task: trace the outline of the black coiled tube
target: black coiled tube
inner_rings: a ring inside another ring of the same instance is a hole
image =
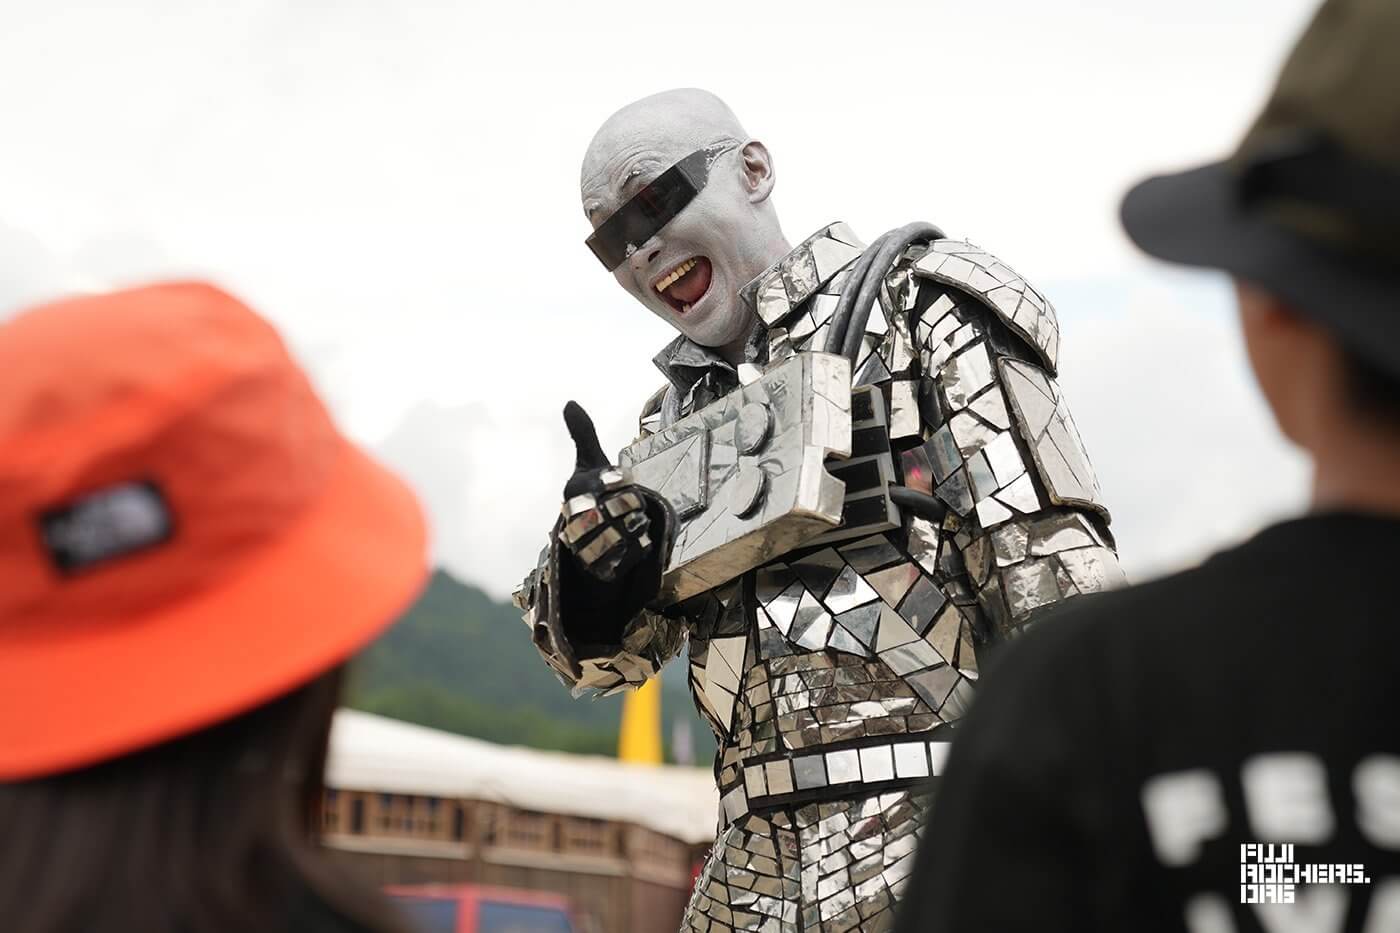
[[[881,284],[898,258],[909,245],[920,240],[935,240],[945,236],[939,227],[928,223],[915,222],[882,235],[860,256],[852,270],[833,314],[825,348],[825,352],[844,354],[855,367],[859,353],[862,339]]]
[[[935,523],[941,523],[947,511],[947,506],[941,500],[904,486],[890,485],[889,490],[891,500],[897,505]]]

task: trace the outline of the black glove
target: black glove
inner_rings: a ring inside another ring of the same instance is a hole
[[[563,522],[559,538],[587,574],[600,581],[608,583],[621,580],[642,563],[655,562],[666,528],[654,529],[650,511],[654,512],[660,498],[626,482],[624,474],[610,463],[602,449],[590,416],[575,402],[569,401],[564,410],[565,422],[576,448],[575,472],[564,487]]]

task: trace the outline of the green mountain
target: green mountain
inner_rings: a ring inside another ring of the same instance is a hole
[[[439,569],[419,599],[397,623],[358,657],[351,668],[348,704],[355,708],[495,742],[584,753],[616,754],[622,697],[575,700],[540,659],[516,610]],[[670,748],[675,720],[682,719],[692,735],[696,762],[707,764],[715,749],[708,729],[696,715],[685,684],[684,663],[672,663],[663,676],[663,734],[670,760],[676,751]]]

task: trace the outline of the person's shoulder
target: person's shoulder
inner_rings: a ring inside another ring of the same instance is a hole
[[[1047,608],[1037,621],[1000,657],[997,671],[1010,670],[1018,677],[1053,676],[1069,667],[1092,678],[1095,668],[1112,666],[1120,676],[1132,664],[1148,664],[1162,655],[1155,649],[1205,636],[1219,626],[1222,617],[1233,613],[1232,600],[1255,557],[1252,543],[1216,554],[1200,564],[1166,576],[1112,590],[1070,598]]]
[[[970,711],[959,727],[956,746],[961,746],[960,757],[979,769],[1008,770],[1027,777],[1038,768],[1069,767],[1068,759],[1098,745],[1112,712],[1103,699],[1125,682],[1132,683],[1137,656],[1125,635],[1128,629],[1137,627],[1135,610],[1153,597],[1141,591],[1159,587],[1159,583],[1096,594],[1076,596],[1041,611],[1033,623],[1010,641],[997,645],[989,654]]]
[[[1021,640],[1031,640],[1047,646],[1072,645],[1094,640],[1107,641],[1134,637],[1155,626],[1172,621],[1181,621],[1181,611],[1203,587],[1213,587],[1218,569],[1213,559],[1204,564],[1162,577],[1101,592],[1071,598],[1051,606]]]
[[[1072,768],[1071,759],[1096,746],[1102,735],[1104,681],[1118,675],[1105,660],[1105,637],[1117,638],[1110,620],[1119,615],[1114,606],[1126,594],[1118,592],[1073,597],[1042,612],[1033,624],[1009,641],[995,645],[988,654],[969,713],[958,725],[954,751],[966,767],[978,772],[996,772],[1010,779],[1034,780],[1035,774]]]

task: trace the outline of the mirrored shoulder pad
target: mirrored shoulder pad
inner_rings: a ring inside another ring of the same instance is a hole
[[[1051,374],[1056,372],[1059,341],[1059,333],[1055,312],[1049,301],[1013,270],[989,253],[965,241],[939,238],[913,266],[914,275],[955,287],[975,297],[988,306],[1013,332],[1024,340]]]

